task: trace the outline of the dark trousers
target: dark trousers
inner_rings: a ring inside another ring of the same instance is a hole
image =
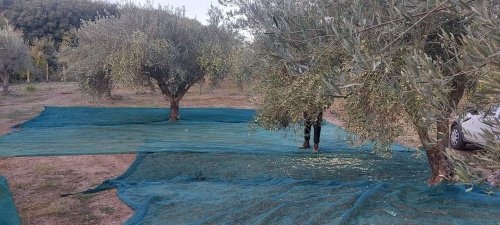
[[[304,135],[305,142],[309,142],[310,141],[311,131],[311,127],[315,128],[314,129],[314,144],[319,144],[320,140],[321,125],[322,119],[322,112],[319,112],[316,116],[316,118],[311,117],[309,114],[304,112],[304,118],[305,122]]]

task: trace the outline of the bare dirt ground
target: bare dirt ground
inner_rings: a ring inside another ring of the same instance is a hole
[[[124,154],[122,155],[71,156],[43,157],[24,157],[0,158],[0,175],[5,176],[8,180],[14,199],[23,224],[45,224],[49,225],[62,224],[121,224],[131,216],[133,211],[125,205],[117,198],[114,190],[87,195],[80,195],[61,197],[61,194],[79,192],[95,186],[105,180],[122,174],[134,160],[135,154]],[[98,102],[92,102],[79,94],[77,83],[37,83],[35,91],[28,91],[27,85],[13,85],[14,96],[0,96],[0,136],[8,133],[13,125],[21,123],[37,115],[42,111],[44,106],[125,106],[148,107],[169,107],[162,94],[149,92],[140,93],[120,88],[114,91],[114,99]],[[199,87],[193,87],[181,102],[181,107],[219,107],[252,108],[252,104],[244,92],[230,82],[225,82],[219,88],[212,90],[207,86]]]

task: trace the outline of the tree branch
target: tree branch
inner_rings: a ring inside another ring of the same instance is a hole
[[[405,18],[407,17],[403,17],[401,18],[389,21],[375,25],[371,27],[365,28],[361,30],[355,32],[356,34],[363,33],[370,30],[380,27],[392,24],[392,23],[399,22],[407,19]],[[426,14],[438,12],[451,8],[451,6],[446,6],[448,7],[444,7],[437,9],[436,9],[426,12],[419,13],[414,15],[409,16],[412,17],[428,16]],[[468,4],[475,1],[476,0],[470,0],[466,2],[464,3],[467,4]],[[443,5],[442,3],[440,6]]]
[[[375,57],[380,55],[381,54],[388,48],[401,38],[412,29],[426,18],[440,8],[445,4],[449,2],[449,0],[447,0],[443,2],[438,6],[432,10],[428,12],[421,18],[411,26],[407,29],[395,39],[393,40],[378,52],[375,56]]]
[[[444,4],[448,2],[448,0],[439,5],[439,6],[430,11],[428,11],[408,16],[412,18],[424,16],[423,18],[419,19],[416,24],[413,25],[410,29],[420,22],[428,16],[433,13],[439,12],[450,8],[453,6],[442,7]],[[407,17],[403,17],[401,18],[400,18],[381,23],[373,26],[356,31],[355,34],[359,34],[377,28],[389,25],[393,23],[402,21],[407,19]],[[323,36],[319,36],[306,39],[302,40],[296,39],[286,39],[289,41],[300,41],[305,42],[310,41],[321,38],[332,37],[336,37],[336,35],[321,35]],[[268,35],[272,34],[274,35],[277,33],[273,32],[266,32],[262,34]],[[469,4],[477,0],[468,0],[470,1],[465,2],[465,4]]]

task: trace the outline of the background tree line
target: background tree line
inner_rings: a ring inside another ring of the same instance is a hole
[[[9,24],[23,32],[23,37],[27,42],[31,44],[37,39],[48,39],[53,41],[57,47],[60,45],[65,35],[70,29],[80,27],[82,21],[93,20],[100,16],[105,17],[119,14],[117,5],[111,4],[101,1],[78,0],[4,0],[0,4],[0,12],[9,22]]]
[[[26,44],[29,45],[29,51],[35,65],[30,72],[33,80],[52,79],[61,78],[63,69],[57,61],[57,54],[61,44],[72,28],[77,28],[81,25],[82,21],[93,20],[99,17],[105,17],[119,14],[117,5],[105,3],[101,1],[79,0],[0,0],[0,28],[8,25],[21,32],[21,36]],[[26,70],[15,74],[15,76],[10,77],[11,81],[26,79],[28,75]]]

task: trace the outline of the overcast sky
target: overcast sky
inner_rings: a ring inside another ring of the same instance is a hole
[[[218,5],[218,0],[153,0],[153,5],[156,6],[159,4],[163,6],[169,6],[178,7],[185,6],[186,12],[186,16],[191,18],[195,18],[204,24],[207,24],[207,20],[208,18],[207,14],[210,4]],[[132,0],[132,1],[140,4],[144,4],[151,1],[149,0]],[[114,3],[119,3],[123,0],[106,0],[109,2]]]

